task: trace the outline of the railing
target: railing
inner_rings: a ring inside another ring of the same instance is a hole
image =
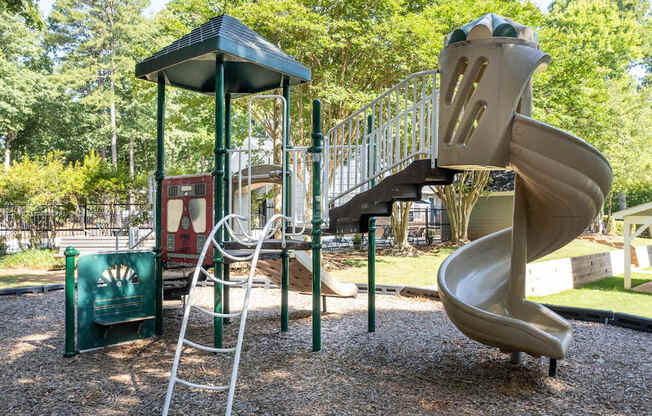
[[[245,217],[246,221],[231,221],[230,225],[235,231],[238,238],[254,238],[262,226],[273,213],[274,207],[270,207],[273,212],[257,213],[251,211],[252,191],[252,181],[258,179],[254,173],[256,167],[264,164],[273,165],[273,148],[266,149],[261,143],[268,141],[268,137],[254,137],[252,106],[255,101],[279,101],[282,105],[282,114],[286,114],[287,103],[284,97],[279,95],[258,95],[249,99],[248,108],[248,135],[244,143],[240,148],[236,147],[227,150],[230,163],[229,171],[227,175],[227,193],[234,196],[229,202],[229,212],[236,213]],[[280,172],[281,205],[279,210],[283,213],[289,212],[288,222],[285,227],[280,227],[281,239],[284,243],[287,237],[293,237],[302,236],[306,228],[307,221],[305,199],[308,192],[310,159],[305,146],[294,146],[285,142],[286,128],[286,119],[282,117],[282,128],[280,136],[283,142]],[[286,200],[285,190],[289,190],[290,198]],[[267,186],[274,186],[269,181]]]
[[[329,209],[344,204],[358,193],[366,191],[384,178],[403,169],[414,160],[431,158],[436,160],[437,144],[437,114],[438,92],[436,85],[437,69],[413,74],[330,129],[324,136],[324,153],[322,167],[322,183],[326,190],[322,199],[322,212],[327,213]]]
[[[109,232],[121,230],[127,222],[146,228],[151,228],[150,220],[144,218],[135,222],[128,220],[133,216],[133,212],[141,213],[147,210],[147,204],[138,204],[117,203],[113,204],[88,204],[71,207],[63,205],[44,206],[32,213],[27,213],[26,206],[16,205],[10,205],[0,206],[0,232],[7,231],[15,232],[26,231],[44,232],[49,231],[70,231],[103,230]]]
[[[410,211],[409,215],[408,234],[408,242],[414,246],[426,246],[451,240],[451,233],[449,217],[446,210],[442,208],[431,208],[413,207]],[[322,239],[322,246],[324,250],[329,252],[340,251],[349,251],[355,249],[363,249],[367,247],[367,235],[363,233],[360,237],[359,244],[356,244],[352,235],[347,236],[341,235],[336,235]],[[376,246],[379,248],[393,246],[395,238],[389,219],[385,219],[383,223],[377,224],[376,235]]]

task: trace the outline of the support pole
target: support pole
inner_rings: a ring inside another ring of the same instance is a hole
[[[312,155],[313,164],[312,179],[312,262],[313,269],[312,296],[312,331],[313,335],[312,340],[313,351],[317,352],[321,350],[321,322],[320,299],[321,280],[320,282],[321,252],[321,170],[322,137],[321,124],[321,104],[319,100],[315,99],[313,103],[312,147],[308,150]]]
[[[510,355],[510,363],[514,365],[519,365],[522,361],[523,353],[521,352],[512,352]]]
[[[376,317],[375,292],[376,292],[375,275],[375,251],[376,243],[375,239],[376,225],[376,218],[372,216],[369,220],[368,243],[368,332],[375,332],[376,324],[375,325]]]
[[[376,326],[376,315],[375,294],[376,290],[375,277],[375,261],[376,239],[375,235],[376,229],[376,217],[370,217],[368,225],[368,332],[375,332]],[[373,162],[373,168],[371,168],[371,163],[366,164],[371,171],[371,176],[375,175],[375,163],[376,159],[375,150],[375,140],[372,144],[370,139],[369,153],[370,157],[369,162]],[[369,114],[367,121],[367,134],[370,135],[373,129],[373,116]],[[375,185],[375,179],[372,179],[370,183],[372,189]]]
[[[631,231],[632,224],[626,219],[624,221],[624,289],[631,289]]]
[[[79,353],[78,352],[75,347],[75,261],[75,257],[80,253],[71,246],[68,246],[65,251],[65,298],[65,348],[64,357],[69,358]]]
[[[556,378],[557,374],[557,360],[552,358],[550,358],[549,365],[549,374],[548,372],[549,377]]]
[[[163,335],[163,275],[162,252],[162,199],[163,189],[162,184],[164,177],[164,129],[165,107],[165,80],[163,72],[158,72],[157,113],[157,168],[155,173],[156,187],[155,218],[156,235],[155,250],[155,279],[156,297],[155,302],[156,308],[155,333],[158,337]]]
[[[224,180],[224,216],[230,215],[230,203],[232,196],[231,190],[232,186],[230,166],[230,156],[228,151],[231,147],[231,94],[227,92],[225,99],[225,125],[224,129],[225,139],[224,169],[225,173]],[[230,288],[226,284],[223,288],[223,310],[225,314],[230,313]],[[224,271],[224,280],[226,281],[230,280],[230,264],[224,263],[223,267]],[[230,239],[229,233],[224,233],[224,240],[226,241]],[[230,319],[226,318],[223,320],[225,325],[230,323]]]
[[[224,159],[223,129],[224,125],[224,65],[223,56],[216,57],[215,84],[215,137],[214,152],[215,156],[214,185],[214,224],[217,224],[223,217],[223,211]],[[214,317],[214,344],[215,348],[222,348],[223,344],[223,319],[219,317]],[[223,313],[223,296],[222,294],[223,284],[215,282],[214,287],[214,313]],[[214,272],[217,279],[222,279],[223,267],[223,258],[219,250],[215,249],[213,251]],[[223,235],[222,230],[218,230],[215,236],[218,244],[223,245]]]
[[[281,254],[282,265],[281,282],[281,289],[282,293],[281,304],[281,332],[287,332],[289,328],[289,252],[284,248]],[[284,130],[285,134],[283,139],[287,148],[290,148],[290,134],[289,130],[290,124],[290,86],[288,77],[284,77],[283,82],[283,96],[285,99]],[[291,190],[289,185],[291,180],[289,153],[285,152],[282,156],[285,166],[286,178],[283,179],[285,185],[283,198],[285,198],[284,211],[283,215],[290,217],[291,211]],[[284,222],[284,227],[289,227],[290,222]]]

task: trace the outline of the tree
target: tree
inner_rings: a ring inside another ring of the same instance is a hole
[[[143,45],[149,38],[149,28],[142,14],[148,2],[141,0],[124,0],[120,1],[106,0],[58,0],[53,7],[49,20],[50,31],[49,41],[60,66],[57,78],[60,83],[65,85],[73,97],[99,117],[94,120],[96,124],[95,145],[101,147],[109,135],[110,140],[111,161],[114,167],[118,167],[118,139],[120,119],[119,109],[132,104],[134,83],[133,70],[137,56],[143,49]],[[130,146],[132,149],[134,137],[129,136]]]
[[[611,163],[614,174],[612,193],[626,193],[628,188],[649,178],[649,150],[650,96],[645,87],[638,89],[630,71],[632,65],[643,60],[650,47],[649,35],[650,31],[649,0],[627,0],[619,2],[610,2],[587,0],[569,1],[554,1],[539,33],[541,48],[553,58],[549,69],[534,78],[534,114],[536,118],[573,133],[597,147]],[[596,231],[601,228],[602,212],[596,220]],[[609,195],[607,201],[614,199]],[[609,203],[608,212],[612,209]]]
[[[490,171],[486,170],[480,170],[476,171],[465,171],[457,175],[453,183],[449,185],[437,186],[433,187],[437,196],[441,199],[447,210],[450,223],[453,242],[464,242],[468,241],[468,229],[469,221],[472,210],[488,184]]]
[[[328,129],[411,73],[437,67],[439,51],[446,33],[484,13],[498,12],[531,24],[539,23],[542,15],[534,5],[509,1],[493,1],[480,3],[466,0],[454,4],[384,0],[372,2],[360,0],[345,2],[334,0],[261,0],[254,2],[239,2],[229,8],[228,12],[292,56],[312,69],[312,83],[293,89],[291,98],[292,142],[304,145],[308,144],[310,128],[310,101],[318,96],[323,104],[324,131]],[[217,7],[196,0],[188,2],[172,1],[159,18],[164,28],[163,35],[173,34],[175,39],[218,13]],[[276,144],[277,160],[280,147],[278,109],[257,107],[256,118]],[[401,202],[394,216],[395,231],[406,238],[400,238],[406,245],[409,205]],[[339,136],[341,143],[347,138]]]
[[[76,172],[65,164],[59,154],[53,153],[43,158],[33,158],[25,157],[22,161],[14,163],[0,178],[0,201],[5,204],[20,207],[15,211],[17,224],[21,223],[28,227],[30,244],[31,248],[40,247],[40,228],[44,226],[42,213],[46,212],[47,222],[50,226],[48,236],[52,247],[54,242],[54,230],[58,212],[54,205],[69,203],[76,201],[75,196],[80,190]],[[21,243],[23,239],[18,236],[17,240]],[[20,232],[19,228],[16,232]]]
[[[0,13],[0,76],[0,135],[4,140],[4,164],[5,170],[9,169],[13,144],[31,118],[34,116],[33,109],[43,91],[45,79],[40,70],[42,55],[38,33],[27,27],[23,18],[5,13]]]
[[[29,26],[35,28],[41,28],[43,24],[38,9],[38,2],[34,0],[5,0],[0,3],[0,12],[6,12],[10,15],[17,15],[23,18],[28,25]]]

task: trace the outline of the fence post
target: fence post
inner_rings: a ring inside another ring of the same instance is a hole
[[[64,357],[68,358],[72,357],[78,353],[75,348],[75,277],[75,257],[80,253],[69,245],[64,252],[65,256],[66,269],[65,276],[65,348]]]

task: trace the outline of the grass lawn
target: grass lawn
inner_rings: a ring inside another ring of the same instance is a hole
[[[615,311],[652,318],[652,294],[636,292],[624,289],[624,280],[623,275],[609,277],[582,287],[543,297],[534,297],[528,298],[536,302],[567,306],[572,306]],[[632,273],[632,287],[652,281],[652,275],[639,273]]]
[[[449,254],[453,252],[454,248],[440,248],[436,251],[424,252],[418,257],[376,256],[376,284],[413,286],[431,286],[436,285],[436,274],[441,264]],[[339,261],[337,267],[331,267],[329,271],[332,275],[340,280],[348,282],[367,283],[367,263],[366,254],[362,252],[355,253],[337,253],[337,256],[346,258]],[[566,246],[537,261],[541,261],[592,254],[617,249],[591,241],[578,239],[573,241]]]
[[[376,283],[390,285],[421,286],[432,286],[436,284],[436,274],[439,267],[446,257],[453,252],[454,248],[441,248],[423,253],[417,257],[405,257],[376,255]],[[349,257],[344,262],[343,267],[328,271],[337,279],[348,282],[367,283],[367,263],[366,254],[336,253],[340,256]]]
[[[19,253],[0,256],[0,270],[11,269],[27,269],[42,270],[63,269],[65,261],[63,258],[54,258],[55,254],[57,254],[57,250],[41,249],[31,249]]]
[[[14,287],[37,286],[60,283],[64,283],[64,259],[53,257],[58,252],[55,250],[28,250],[19,253],[0,256],[0,289],[4,289]]]
[[[64,271],[44,271],[21,269],[14,269],[12,270],[4,270],[0,271],[0,289],[4,289],[16,287],[39,286],[53,284],[65,283],[65,275]]]
[[[581,256],[603,252],[618,250],[617,248],[597,243],[593,241],[580,239],[576,239],[570,243],[554,252],[546,256],[536,260],[535,262],[539,262],[564,258]]]

